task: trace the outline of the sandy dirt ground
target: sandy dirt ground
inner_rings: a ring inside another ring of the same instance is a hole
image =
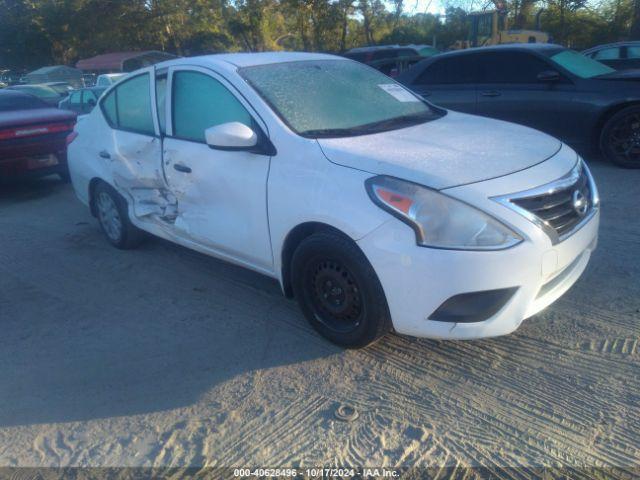
[[[599,467],[622,479],[640,464],[640,171],[627,171],[595,161],[591,163],[603,197],[600,244],[583,278],[559,302],[524,323],[514,335],[489,340],[465,342],[435,341],[392,335],[362,351],[345,351],[324,341],[308,326],[294,302],[284,298],[273,280],[155,239],[135,251],[119,251],[106,244],[95,220],[75,198],[71,188],[52,178],[0,190],[0,466],[176,466],[405,465],[444,466]],[[342,404],[354,405],[360,416],[350,423],[337,420],[334,412]]]

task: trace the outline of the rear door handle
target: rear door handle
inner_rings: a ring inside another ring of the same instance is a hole
[[[173,164],[173,168],[177,171],[184,173],[191,173],[192,171],[193,170],[189,167],[181,164],[175,163]]]
[[[105,150],[101,151],[100,150],[99,155],[100,157],[106,159],[110,159],[111,157],[109,153]]]
[[[487,97],[497,97],[501,95],[501,93],[497,91],[485,91],[480,93],[482,94],[480,95]]]

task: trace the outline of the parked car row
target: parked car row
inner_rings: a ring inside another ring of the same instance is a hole
[[[98,100],[107,87],[105,86],[74,89],[66,82],[50,82],[42,84],[19,84],[8,86],[0,90],[0,181],[11,179],[57,174],[64,180],[68,180],[67,155],[67,143],[73,139],[73,129],[78,117],[90,113],[96,105]],[[109,74],[98,77],[100,84],[109,86],[117,82],[124,74]]]
[[[58,174],[63,180],[68,180],[67,157],[67,144],[74,137],[73,129],[76,122],[76,114],[55,108],[33,95],[14,89],[0,90],[0,179]]]

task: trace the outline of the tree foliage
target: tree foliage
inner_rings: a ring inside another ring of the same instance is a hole
[[[491,7],[492,3],[479,0],[449,0],[445,16],[419,12],[407,12],[409,6],[402,0],[242,0],[0,0],[0,67],[33,68],[50,64],[73,64],[78,59],[113,51],[156,49],[186,55],[228,51],[257,51],[291,49],[311,51],[340,52],[355,46],[394,43],[431,43],[435,40],[440,48],[444,48],[467,36],[467,11]],[[507,5],[512,25],[527,28],[534,28],[536,11],[543,7],[541,28],[551,33],[556,41],[578,48],[609,41],[633,37],[640,28],[633,19],[640,18],[640,0],[602,0],[600,4],[587,3],[583,0],[511,0]]]

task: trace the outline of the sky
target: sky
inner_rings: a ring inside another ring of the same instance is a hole
[[[444,8],[443,3],[439,0],[405,0],[405,4],[404,9],[405,13],[444,13]]]

